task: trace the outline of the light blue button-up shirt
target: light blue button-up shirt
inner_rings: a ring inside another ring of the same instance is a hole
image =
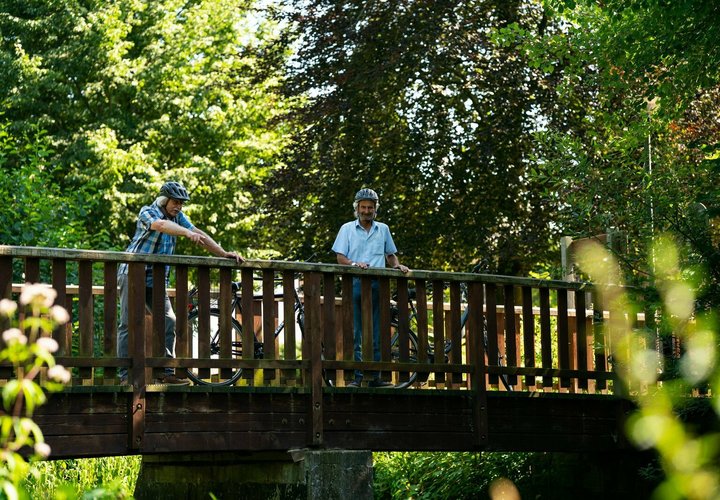
[[[357,219],[343,224],[331,249],[336,253],[342,254],[354,262],[366,262],[372,267],[385,267],[385,257],[398,252],[393,240],[388,226],[384,223],[373,221],[369,232],[364,229]]]

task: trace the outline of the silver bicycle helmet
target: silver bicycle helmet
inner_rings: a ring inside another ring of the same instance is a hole
[[[379,200],[377,193],[373,190],[368,188],[363,188],[356,193],[354,201],[358,202],[362,200],[371,200],[377,204]]]
[[[160,195],[177,200],[182,201],[188,201],[190,198],[188,193],[185,187],[181,184],[177,182],[173,181],[169,181],[164,183],[160,190]]]

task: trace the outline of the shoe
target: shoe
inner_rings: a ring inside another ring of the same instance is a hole
[[[190,381],[187,379],[178,378],[175,374],[166,374],[163,378],[159,379],[159,383],[167,385],[174,385],[181,386],[190,384]]]
[[[390,382],[384,381],[380,379],[374,379],[368,383],[368,387],[377,388],[384,388],[395,387],[393,386],[395,385]]]
[[[345,386],[348,387],[355,388],[359,388],[360,386],[360,381],[356,380],[354,380],[350,382]]]

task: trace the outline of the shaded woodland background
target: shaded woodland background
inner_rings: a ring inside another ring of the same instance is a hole
[[[380,219],[391,226],[403,263],[413,268],[467,271],[478,262],[486,273],[561,278],[559,237],[587,238],[610,231],[619,236],[615,249],[627,282],[645,285],[683,281],[693,288],[697,317],[720,306],[718,243],[720,139],[720,3],[706,0],[443,0],[0,0],[0,244],[112,250],[124,250],[132,234],[138,209],[153,200],[163,180],[183,181],[193,195],[185,210],[196,225],[214,234],[224,247],[254,258],[335,260],[329,248],[340,225],[352,217],[352,196],[360,187],[373,187],[381,196]],[[665,460],[668,483],[707,478],[706,464],[717,464],[717,439],[708,433],[709,444],[695,476]],[[651,247],[661,237],[677,249],[677,261],[658,270]],[[409,472],[434,474],[444,458],[417,456]],[[525,457],[500,457],[497,468],[520,467]],[[479,470],[480,454],[467,457],[469,470]],[[720,388],[717,366],[705,382]],[[396,471],[406,458],[399,453],[389,470]],[[444,487],[466,484],[447,480],[430,485]],[[178,253],[196,251],[181,239]],[[399,486],[381,474],[390,490]],[[671,404],[667,413],[683,413]]]
[[[152,201],[163,179],[179,179],[194,195],[186,210],[196,224],[215,233],[224,246],[256,258],[335,260],[329,249],[339,225],[352,217],[352,194],[362,186],[372,186],[381,196],[380,218],[391,226],[405,263],[414,268],[466,271],[480,261],[488,272],[523,276],[560,277],[559,236],[588,237],[614,228],[625,237],[622,259],[630,278],[645,281],[652,277],[646,249],[651,236],[669,231],[681,242],[686,261],[704,266],[696,279],[711,296],[718,270],[713,220],[719,208],[717,182],[720,128],[718,72],[719,5],[705,1],[450,1],[390,0],[358,1],[122,0],[115,2],[68,0],[1,0],[0,15],[0,244],[123,250],[129,240],[138,208]],[[181,241],[179,252],[195,251]]]

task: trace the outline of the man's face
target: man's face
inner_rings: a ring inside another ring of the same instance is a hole
[[[165,209],[169,216],[172,218],[176,217],[182,209],[184,204],[184,201],[174,199],[170,198],[167,203]]]
[[[360,221],[371,221],[375,218],[376,212],[376,207],[374,202],[370,200],[362,200],[358,202],[357,208],[358,214]]]

